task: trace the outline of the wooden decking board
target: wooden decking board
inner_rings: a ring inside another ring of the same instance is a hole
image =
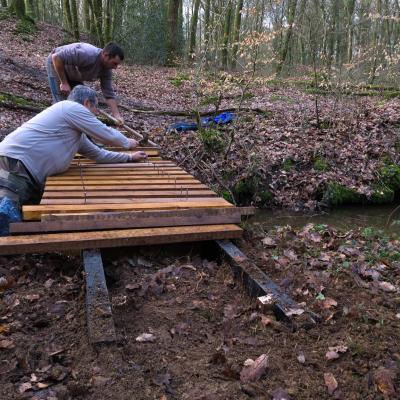
[[[46,185],[44,193],[49,193],[63,191],[70,191],[81,190],[85,189],[88,191],[96,191],[113,190],[118,189],[119,191],[128,190],[143,191],[166,190],[182,190],[201,191],[208,188],[207,186],[199,182],[197,183],[189,183],[177,186],[173,184],[166,183],[160,183],[156,185],[143,184],[117,185],[119,186],[111,185],[86,184],[84,185],[72,185],[68,186],[64,185]]]
[[[72,198],[52,199],[42,198],[40,205],[55,205],[59,204],[66,205],[72,205],[74,204],[79,205],[102,204],[108,203],[109,204],[134,204],[157,203],[167,203],[173,201],[187,202],[188,203],[193,202],[197,202],[206,201],[211,202],[219,199],[216,197],[186,197],[184,192],[182,195],[171,198],[160,197],[144,198],[136,198],[122,197],[92,198],[86,197],[79,199]],[[217,206],[220,204],[216,201],[215,205]]]
[[[230,224],[224,225],[211,225],[156,228],[130,229],[106,231],[98,231],[42,234],[0,237],[0,255],[11,254],[17,254],[33,252],[36,253],[40,252],[57,251],[76,249],[83,249],[142,245],[197,241],[206,240],[240,238],[243,230],[236,225]]]
[[[187,190],[165,190],[143,191],[124,191],[118,190],[104,191],[92,191],[87,189],[85,190],[75,191],[49,192],[45,192],[42,199],[48,199],[63,198],[67,199],[72,198],[106,198],[111,197],[148,198],[167,197],[165,198],[182,197],[217,197],[216,193],[210,190],[204,189],[195,191]]]
[[[133,184],[131,183],[140,184],[144,184],[148,183],[153,184],[174,184],[178,188],[182,185],[188,183],[202,183],[194,178],[187,178],[183,177],[178,179],[168,177],[164,177],[160,176],[160,177],[153,179],[146,178],[146,179],[141,178],[117,179],[118,180],[111,179],[97,180],[85,181],[85,187],[91,184],[94,185],[110,185]],[[63,182],[55,181],[47,182],[45,186],[52,186],[50,185],[59,186],[60,184],[65,185],[76,185],[81,182],[74,180],[70,181],[61,181]]]
[[[156,174],[164,173],[168,173],[172,172],[174,173],[181,172],[188,173],[179,167],[148,168],[145,168],[116,169],[112,170],[113,174],[119,174],[117,175],[128,174],[128,175],[135,174],[151,174],[158,173]],[[98,169],[90,170],[86,168],[78,168],[74,170],[69,170],[63,174],[51,176],[53,177],[77,176],[94,175],[110,175],[110,169]]]
[[[65,180],[87,180],[110,179],[111,177],[117,179],[140,178],[157,178],[165,176],[166,177],[176,177],[183,178],[181,177],[191,178],[191,175],[184,171],[165,171],[161,170],[157,171],[152,170],[148,171],[144,170],[137,171],[123,172],[119,172],[111,175],[111,174],[103,172],[100,174],[85,174],[85,173],[74,175],[61,175],[49,177],[47,180],[50,182],[57,181],[61,182]]]
[[[158,210],[198,208],[234,207],[233,205],[222,199],[216,198],[212,202],[206,201],[195,201],[191,202],[185,201],[176,201],[164,203],[153,203],[131,204],[97,204],[75,205],[49,205],[23,206],[23,218],[28,221],[35,220],[40,220],[42,214],[59,213],[76,213],[99,212],[131,211],[148,210]]]
[[[247,215],[255,211],[250,208],[232,208],[189,209],[179,210],[171,210],[118,212],[74,214],[46,214],[42,216],[42,220],[38,222],[22,222],[10,224],[10,230],[11,234],[30,233],[56,232],[69,231],[81,231],[111,229],[140,228],[153,227],[203,225],[208,225],[240,223],[242,215]]]

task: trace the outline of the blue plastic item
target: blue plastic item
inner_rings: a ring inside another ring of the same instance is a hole
[[[201,118],[200,122],[202,127],[208,127],[214,124],[223,125],[229,123],[234,119],[235,115],[230,112],[225,112],[213,117],[209,117]],[[191,122],[181,121],[183,122],[178,122],[170,125],[166,132],[170,132],[175,130],[178,132],[184,132],[190,130],[196,130],[199,128],[195,122]]]
[[[18,205],[7,197],[3,197],[0,202],[0,236],[5,236],[9,235],[9,224],[13,222],[18,222],[22,220],[22,216],[20,211]]]

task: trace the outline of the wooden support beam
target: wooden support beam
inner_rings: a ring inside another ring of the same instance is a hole
[[[177,226],[202,225],[222,224],[241,223],[241,215],[248,215],[254,212],[254,208],[235,208],[200,209],[177,210],[167,211],[149,211],[145,212],[141,211],[81,214],[55,214],[43,215],[41,221],[37,222],[20,222],[10,224],[10,234],[69,231],[81,231],[111,229],[138,228],[156,227]]]
[[[92,344],[112,343],[116,341],[116,335],[114,322],[112,314],[112,309],[107,289],[100,250],[96,249],[82,251],[83,264],[85,272],[86,290],[86,311],[89,340]]]
[[[162,203],[123,204],[108,204],[110,203],[100,204],[72,205],[29,205],[23,206],[23,218],[25,221],[36,220],[40,220],[43,214],[77,213],[128,211],[151,210],[165,210],[197,208],[209,208],[232,207],[234,206],[223,199],[215,198],[211,201],[203,199],[196,199],[196,201],[177,201]]]
[[[270,306],[273,310],[278,319],[283,319],[290,320],[293,315],[300,315],[305,311],[293,300],[276,285],[265,273],[249,260],[245,254],[240,251],[231,241],[223,240],[216,240],[217,245],[229,262],[235,277],[242,282],[246,290],[251,297],[256,297],[261,307]]]
[[[0,255],[12,254],[35,253],[56,251],[98,248],[132,246],[187,242],[208,240],[238,238],[242,236],[242,229],[236,225],[230,224],[212,225],[150,228],[114,230],[62,233],[35,234],[27,235],[0,237]]]

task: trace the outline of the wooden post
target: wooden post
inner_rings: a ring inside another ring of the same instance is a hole
[[[93,345],[104,343],[112,343],[116,341],[116,336],[114,323],[112,313],[112,308],[109,299],[102,262],[101,253],[99,249],[92,249],[90,250],[83,250],[82,254],[86,278],[86,305],[87,321],[89,340]]]

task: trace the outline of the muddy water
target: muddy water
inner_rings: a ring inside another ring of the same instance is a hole
[[[257,225],[262,224],[263,228],[267,229],[279,226],[289,225],[295,228],[300,228],[309,223],[320,224],[327,224],[335,227],[341,230],[346,230],[367,227],[371,227],[382,230],[400,232],[400,207],[396,211],[397,204],[392,205],[372,206],[351,206],[343,207],[325,212],[310,214],[306,214],[280,210],[258,210],[255,216],[250,219],[250,223]],[[398,223],[394,222],[399,219]]]

